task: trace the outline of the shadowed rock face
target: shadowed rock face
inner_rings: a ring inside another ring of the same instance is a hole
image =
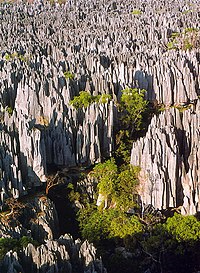
[[[14,211],[6,214],[0,220],[0,238],[21,238],[25,236],[31,237],[39,243],[37,247],[31,244],[16,252],[13,250],[9,251],[0,262],[0,272],[9,273],[29,272],[32,273],[37,272],[44,273],[49,272],[56,273],[69,273],[73,272],[80,273],[86,272],[91,273],[107,273],[102,263],[101,259],[97,258],[96,250],[94,246],[86,241],[82,242],[80,239],[74,240],[71,235],[66,234],[59,237],[59,225],[57,213],[54,205],[52,201],[42,194],[39,194],[31,199],[27,197],[23,197],[24,207],[19,210],[16,203]],[[2,254],[2,245],[1,247],[1,256]]]
[[[186,50],[179,45],[176,50],[168,50],[167,45],[173,32],[184,33],[186,29],[199,27],[198,1],[191,1],[190,5],[184,1],[136,1],[69,1],[63,5],[53,5],[40,3],[28,4],[1,4],[0,9],[0,89],[1,123],[0,139],[1,201],[9,194],[16,198],[27,190],[38,185],[46,180],[47,165],[62,166],[71,166],[80,164],[88,165],[99,161],[103,157],[109,156],[113,150],[114,136],[114,127],[117,123],[116,107],[113,102],[99,105],[95,103],[84,109],[76,110],[69,106],[69,101],[82,90],[89,90],[92,94],[111,93],[115,101],[121,96],[121,90],[127,86],[143,88],[147,90],[146,96],[148,100],[166,105],[183,104],[196,101],[200,92],[198,33],[192,50]],[[169,140],[160,143],[161,147],[171,146],[171,137],[176,145],[177,140],[169,130]],[[177,178],[177,173],[181,173],[182,167],[178,164],[172,175],[181,181],[177,184],[183,185],[181,178]],[[169,120],[167,112],[152,121],[157,126],[156,120]],[[137,164],[141,162],[133,158],[135,149],[139,153],[135,143],[132,155],[132,163]],[[167,168],[170,174],[169,164],[165,165],[159,160],[160,168]],[[166,206],[177,203],[167,197]],[[180,125],[185,128],[188,121],[183,118]],[[173,147],[180,158],[180,147]],[[71,72],[72,78],[66,76],[65,71]],[[176,200],[173,190],[168,190],[172,196]],[[139,15],[133,12],[138,10],[142,11]],[[144,170],[152,172],[152,167]],[[148,139],[149,131],[143,141]],[[159,175],[156,168],[154,175]],[[188,141],[187,134],[184,141]],[[168,177],[162,177],[166,181]]]

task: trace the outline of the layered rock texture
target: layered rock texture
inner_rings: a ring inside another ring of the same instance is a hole
[[[32,273],[36,272],[45,273],[86,273],[106,273],[101,260],[96,258],[96,250],[93,245],[90,244],[86,241],[82,243],[80,240],[73,241],[72,237],[68,235],[65,235],[56,240],[48,240],[46,244],[43,244],[37,248],[30,244],[25,248],[18,254],[12,251],[8,252],[4,258],[3,262],[1,267],[4,273],[21,273],[28,272]]]
[[[0,262],[0,272],[9,273],[41,272],[42,273],[52,272],[65,273],[79,273],[83,272],[94,273],[106,273],[101,260],[97,258],[96,250],[92,244],[90,244],[86,241],[82,242],[78,238],[75,242],[71,235],[66,234],[59,237],[58,219],[54,204],[45,196],[41,194],[35,195],[31,198],[23,199],[23,207],[19,208],[22,203],[16,201],[14,210],[5,214],[0,220],[0,237],[15,238],[21,238],[24,236],[33,238],[39,245],[37,247],[30,243],[20,251],[16,251],[12,250],[8,252]],[[1,246],[1,256],[2,254],[2,244]]]
[[[114,129],[117,124],[117,114],[116,103],[125,87],[139,87],[147,90],[146,98],[155,104],[163,104],[167,106],[196,103],[200,94],[199,81],[199,2],[194,0],[189,3],[183,0],[171,1],[166,0],[160,1],[151,0],[145,1],[68,1],[64,4],[37,3],[29,4],[0,4],[0,102],[1,106],[0,149],[0,175],[1,203],[8,196],[18,197],[45,181],[51,166],[64,167],[79,165],[89,165],[99,161],[103,157],[110,156],[114,148]],[[186,212],[194,213],[198,208],[198,174],[199,168],[198,137],[198,103],[194,110],[187,110],[181,115],[173,109],[168,110],[153,118],[146,136],[134,144],[132,155],[132,164],[141,165],[145,183],[142,199],[145,203],[150,203],[160,208],[171,206],[184,205]],[[112,95],[113,100],[105,104],[92,103],[89,107],[75,110],[68,102],[82,90],[87,90],[94,95],[108,93]],[[176,36],[176,41],[171,38]],[[151,184],[157,184],[152,188]]]
[[[131,159],[132,164],[141,166],[139,191],[144,204],[151,204],[156,208],[163,209],[177,207],[181,206],[182,213],[187,214],[195,214],[199,209],[200,172],[199,165],[199,160],[200,152],[199,148],[200,140],[199,134],[200,118],[200,104],[198,100],[197,105],[193,105],[187,110],[182,109],[181,113],[177,108],[171,108],[165,111],[158,116],[154,116],[149,126],[148,131],[145,137],[140,139],[133,144]]]

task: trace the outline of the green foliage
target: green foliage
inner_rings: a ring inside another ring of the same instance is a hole
[[[17,239],[9,238],[0,238],[0,260],[2,260],[6,253],[11,250],[16,251],[17,251],[19,247],[18,242],[18,240]]]
[[[103,211],[96,209],[92,210],[91,208],[80,211],[79,220],[81,224],[81,231],[83,238],[87,239],[91,242],[95,242],[97,243],[104,239],[120,238],[123,239],[129,236],[133,236],[138,233],[142,232],[143,228],[142,224],[141,224],[136,216],[129,216],[119,210],[113,209],[103,210]]]
[[[197,32],[200,30],[197,28],[185,28],[184,32],[186,33]]]
[[[79,95],[74,97],[73,100],[70,101],[70,105],[77,109],[82,108],[86,108],[91,104],[95,102],[101,104],[101,103],[104,104],[108,102],[112,99],[111,95],[107,94],[105,94],[94,96],[89,93],[91,92],[85,91],[80,91]]]
[[[96,102],[104,104],[110,101],[112,98],[110,94],[102,94],[101,96],[100,94],[98,101]]]
[[[130,88],[126,88],[126,89],[122,91],[122,94],[120,103],[120,107],[123,114],[121,119],[123,124],[125,128],[130,129],[131,129],[131,134],[132,134],[134,130],[140,130],[143,116],[143,113],[146,111],[148,102],[144,99],[145,92],[144,88],[143,90],[134,89]]]
[[[72,72],[68,71],[66,71],[63,73],[66,80],[72,80],[76,77],[75,76]]]
[[[178,242],[192,242],[196,241],[200,239],[200,222],[193,216],[185,216],[175,213],[176,214],[172,217],[167,219],[167,221],[165,227],[167,232]]]
[[[68,197],[70,201],[70,202],[74,202],[80,199],[80,193],[76,191],[75,192],[74,185],[71,183],[70,182],[67,186],[67,189],[69,193],[68,192]]]
[[[31,238],[26,236],[24,236],[19,239],[9,238],[0,238],[0,260],[2,260],[7,252],[11,250],[14,251],[19,252],[22,248],[27,246],[30,242],[31,243],[36,246],[38,246],[38,242],[37,242]]]
[[[190,10],[186,10],[181,13],[185,15],[192,12],[193,12],[193,10],[189,9]]]
[[[5,56],[4,56],[6,61],[10,61],[11,59],[11,58],[10,54],[6,53]]]
[[[92,175],[99,181],[98,186],[99,192],[106,195],[107,196],[111,195],[113,193],[115,185],[117,178],[118,173],[117,166],[114,159],[112,157],[111,159],[106,161],[107,162],[97,164],[94,168],[93,171]]]
[[[179,110],[180,113],[182,113],[187,110],[191,108],[192,105],[190,104],[186,105],[178,105],[174,106],[175,108]]]
[[[75,96],[73,100],[70,101],[70,105],[72,105],[75,109],[84,108],[82,107],[86,108],[93,102],[93,98],[91,94],[89,92],[85,91],[80,91],[79,96]]]
[[[29,57],[18,53],[16,52],[12,53],[13,54],[9,53],[6,53],[4,57],[6,61],[10,61],[16,59],[18,59],[23,62],[27,62],[29,59]]]
[[[121,171],[118,176],[113,199],[114,199],[118,208],[124,211],[126,211],[130,208],[132,208],[137,205],[134,196],[137,193],[136,188],[138,184],[137,176],[138,176],[139,169],[138,167],[128,166],[127,169]]]
[[[24,236],[20,238],[19,241],[19,248],[28,247],[26,246],[30,243],[34,245],[34,246],[38,246],[39,244],[37,241],[32,238],[27,236]]]
[[[167,43],[167,48],[168,50],[172,50],[177,48],[174,41],[171,41]]]
[[[6,111],[8,112],[9,116],[12,116],[13,112],[13,111],[12,107],[8,107],[10,106],[6,107]]]
[[[104,162],[105,163],[100,163],[95,166],[91,175],[98,180],[98,185],[99,193],[110,199],[110,201],[114,203],[116,207],[123,211],[125,211],[135,206],[135,202],[134,195],[136,192],[136,187],[138,184],[137,175],[138,177],[139,168],[128,165],[123,169],[119,170],[114,159],[112,157],[111,159]]]
[[[117,238],[125,239],[127,236],[131,236],[142,231],[142,226],[138,219],[126,213],[129,208],[133,208],[136,204],[135,199],[136,187],[138,182],[137,177],[139,169],[131,166],[127,166],[120,170],[117,166],[114,159],[112,158],[102,163],[97,164],[90,175],[97,179],[99,192],[107,198],[109,205],[106,209],[102,210],[102,208],[95,205],[86,205],[85,209],[80,210],[78,218],[80,225],[82,236],[92,242],[98,242],[102,239]]]
[[[142,13],[143,12],[138,9],[134,9],[131,13],[134,15],[141,15]]]
[[[120,211],[115,211],[115,215],[114,216],[111,220],[109,227],[109,237],[112,238],[118,237],[122,239],[126,238],[128,236],[133,236],[142,232],[143,231],[143,227],[139,220],[136,216],[128,216],[124,213]]]
[[[190,50],[194,48],[199,48],[200,42],[200,38],[199,29],[195,28],[186,28],[183,32],[179,33],[178,32],[174,32],[172,33],[169,41],[167,44],[167,49],[170,50],[174,49],[179,50]]]
[[[101,239],[105,239],[108,235],[107,228],[107,220],[108,220],[105,216],[105,214],[91,206],[89,206],[85,209],[82,209],[79,213],[78,219],[80,223],[80,227],[82,236],[85,239],[87,239],[91,242],[97,242],[101,240]]]

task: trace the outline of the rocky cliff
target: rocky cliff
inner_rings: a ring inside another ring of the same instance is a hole
[[[16,201],[13,211],[5,213],[4,216],[0,218],[0,238],[13,238],[18,239],[26,237],[27,238],[33,238],[38,246],[36,246],[31,243],[19,250],[11,250],[2,258],[3,249],[2,240],[1,242],[0,251],[1,255],[0,266],[0,272],[9,273],[41,272],[76,273],[86,272],[91,273],[107,273],[100,258],[97,258],[96,250],[94,246],[86,241],[82,242],[80,239],[74,240],[71,235],[66,234],[59,237],[59,225],[57,213],[54,204],[45,196],[41,194],[26,198],[24,197],[23,202]]]
[[[198,1],[193,0],[189,3],[183,0],[175,1],[106,1],[94,1],[68,1],[64,4],[37,3],[29,4],[0,4],[0,36],[1,40],[0,67],[0,93],[1,123],[0,138],[1,202],[8,196],[18,197],[33,187],[38,186],[45,181],[50,166],[68,166],[84,164],[88,165],[99,161],[103,157],[110,156],[114,148],[114,129],[117,124],[116,103],[121,94],[121,90],[127,86],[147,89],[146,98],[150,101],[167,106],[196,103],[200,94],[199,81],[199,22]],[[132,164],[139,164],[143,161],[143,171],[160,177],[159,191],[153,191],[152,202],[147,191],[144,200],[160,207],[188,204],[190,212],[195,212],[198,196],[196,173],[198,169],[193,161],[198,162],[198,152],[190,149],[198,140],[193,141],[196,133],[195,117],[199,116],[197,106],[194,113],[186,111],[181,119],[178,113],[173,110],[166,111],[153,119],[146,137],[135,144],[132,153]],[[94,95],[105,93],[112,94],[113,101],[105,104],[94,103],[85,109],[75,110],[68,102],[82,90],[88,90]],[[151,160],[144,159],[146,151],[139,148],[146,144]],[[158,147],[163,150],[170,154],[161,160]],[[153,130],[160,131],[160,123],[164,129],[155,135]],[[172,126],[176,132],[181,128],[179,133],[174,135]],[[151,149],[150,144],[155,145],[156,151]],[[163,198],[154,196],[162,192]],[[184,141],[177,139],[184,136]],[[190,146],[184,147],[180,142]]]
[[[187,214],[195,214],[199,209],[199,188],[200,182],[199,155],[199,141],[200,103],[198,99],[197,105],[193,105],[188,109],[182,109],[170,108],[162,113],[158,116],[154,116],[149,126],[148,131],[145,137],[140,139],[133,144],[131,159],[131,164],[141,166],[140,179],[140,187],[139,191],[141,195],[142,201],[146,204],[151,204],[156,208],[163,209],[171,207],[171,208],[181,206],[182,213]]]

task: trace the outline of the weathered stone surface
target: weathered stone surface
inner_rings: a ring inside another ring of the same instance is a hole
[[[106,273],[106,270],[103,266],[101,259],[96,258],[96,250],[93,245],[90,244],[86,241],[82,243],[78,240],[74,242],[71,236],[67,235],[62,236],[57,240],[48,240],[47,243],[42,245],[37,248],[30,244],[22,250],[18,256],[16,252],[9,251],[6,255],[2,263],[2,268],[4,269],[4,273],[26,272],[35,273],[33,272],[48,273],[90,273]]]
[[[182,207],[182,213],[189,214],[195,214],[199,209],[200,200],[199,197],[200,175],[199,160],[200,153],[199,149],[200,139],[199,135],[200,117],[200,101],[198,100],[197,105],[185,110],[181,114],[178,109],[172,108],[166,110],[158,116],[154,116],[152,120],[147,133],[145,137],[140,139],[133,144],[131,159],[131,164],[141,166],[139,191],[141,196],[141,199],[144,204],[151,204],[156,208],[162,209],[172,207]]]
[[[42,243],[46,241],[56,239],[59,233],[59,229],[58,226],[59,226],[57,213],[54,205],[52,201],[45,196],[30,198],[29,196],[28,204],[26,202],[24,208],[19,211],[15,213],[15,208],[13,213],[5,213],[3,218],[1,216],[0,223],[0,237],[8,237],[19,238],[23,236],[30,236],[39,242]]]
[[[113,102],[103,105],[93,104],[86,109],[75,110],[69,105],[69,101],[82,90],[88,90],[94,95],[105,93],[111,93],[115,101],[120,98],[121,92],[126,86],[143,88],[147,90],[146,98],[155,103],[168,105],[189,103],[197,100],[200,94],[199,81],[199,48],[195,47],[191,50],[168,50],[167,45],[173,32],[183,33],[188,28],[199,28],[199,22],[198,1],[192,0],[190,5],[184,0],[175,1],[167,0],[142,2],[138,0],[130,1],[68,1],[64,4],[37,3],[29,4],[21,3],[12,5],[8,4],[0,4],[0,104],[1,114],[0,143],[0,175],[1,203],[8,195],[17,198],[28,190],[46,181],[46,176],[49,166],[68,166],[84,164],[88,165],[100,161],[101,157],[109,156],[113,150],[113,143],[114,127],[117,123],[116,112],[116,107]],[[64,77],[67,70],[73,75],[71,79]],[[138,9],[142,12],[135,15],[131,12]]]

